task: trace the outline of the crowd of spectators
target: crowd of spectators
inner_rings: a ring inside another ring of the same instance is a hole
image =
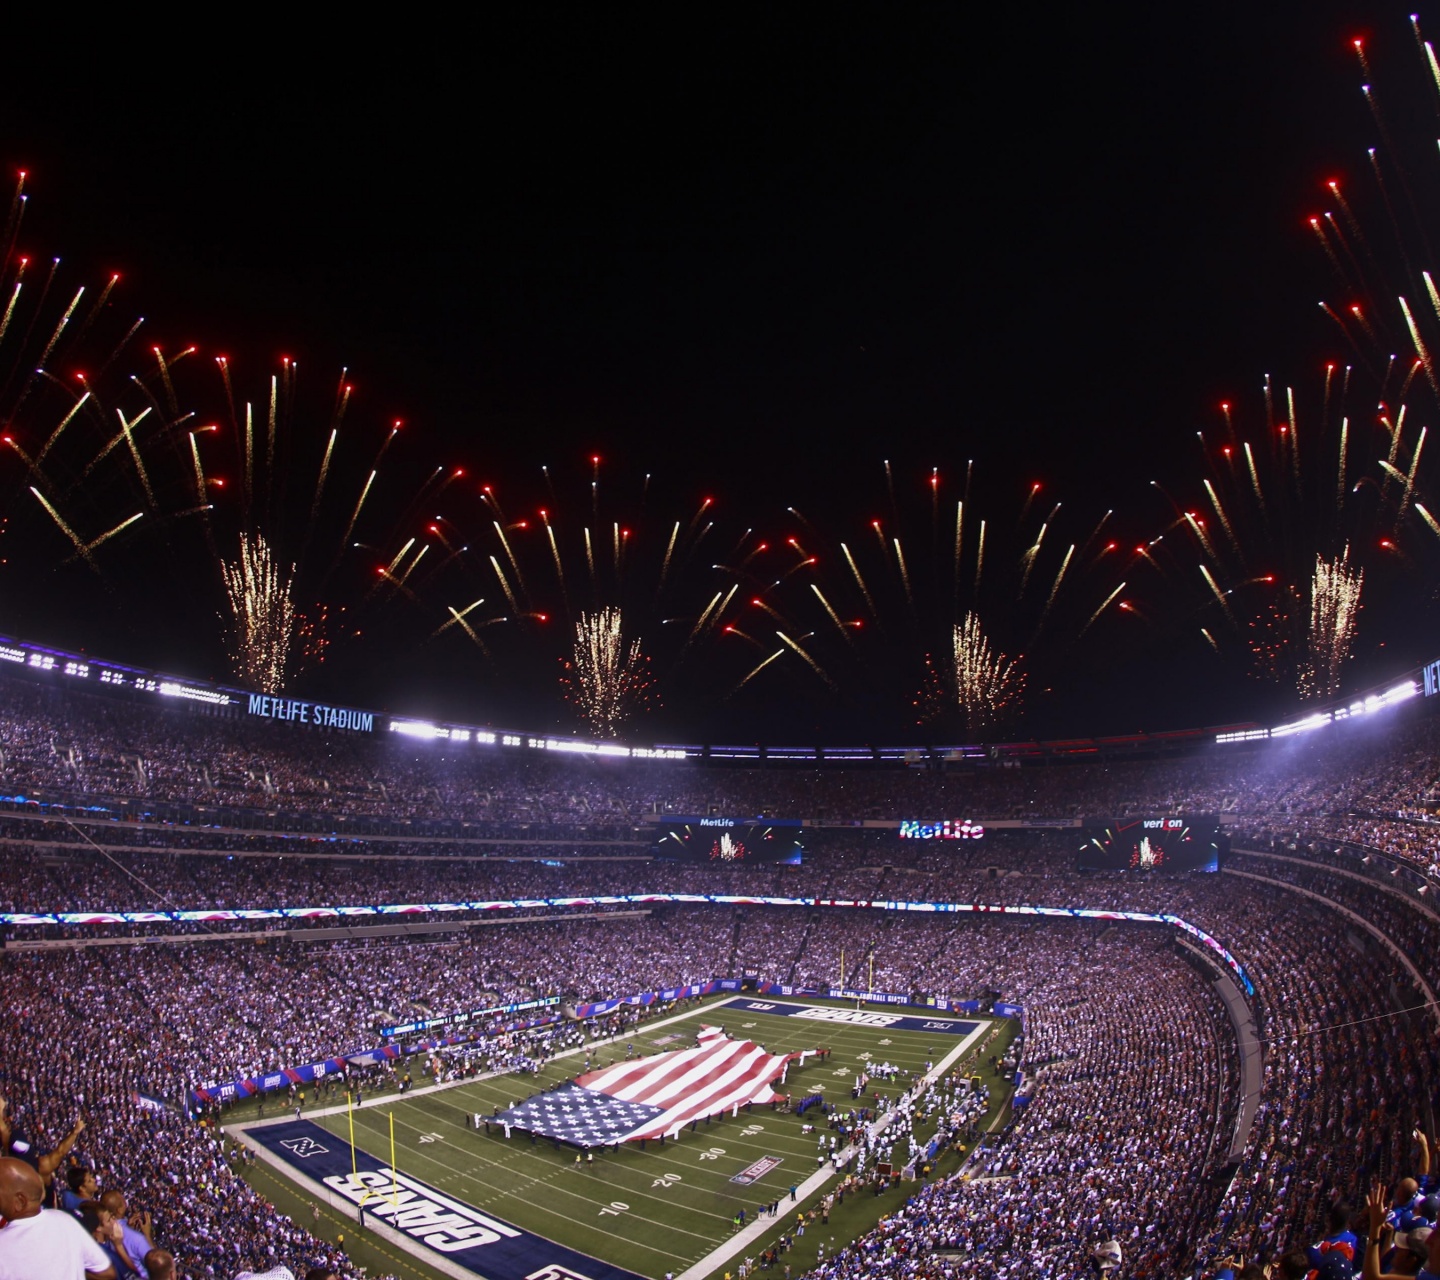
[[[1412,1133],[1427,1131],[1440,1062],[1426,988],[1440,973],[1440,921],[1429,898],[1400,889],[1368,852],[1388,854],[1420,874],[1435,869],[1436,721],[1417,714],[1386,738],[1373,729],[1182,759],[987,771],[723,769],[676,762],[513,759],[407,742],[287,736],[287,730],[144,709],[0,680],[0,781],[10,790],[267,807],[279,813],[459,817],[478,825],[472,837],[319,839],[262,831],[0,814],[0,910],[18,912],[234,909],[519,900],[545,920],[503,925],[461,911],[429,936],[307,940],[304,922],[245,922],[261,939],[144,940],[175,925],[31,931],[16,925],[0,958],[0,1082],[7,1149],[64,1154],[51,1175],[85,1167],[195,1280],[277,1265],[354,1272],[342,1253],[276,1212],[231,1171],[221,1143],[182,1109],[193,1089],[378,1046],[382,1027],[545,994],[583,1001],[730,976],[1020,1003],[1027,1010],[1022,1067],[1030,1102],[959,1178],[926,1187],[874,1230],[819,1265],[822,1278],[1068,1274],[1104,1243],[1124,1252],[1124,1275],[1171,1277],[1236,1254],[1270,1258],[1322,1239],[1340,1204],[1357,1206],[1375,1180],[1394,1182],[1414,1164]],[[646,820],[657,814],[718,812],[849,820],[924,816],[1045,817],[1210,811],[1230,817],[1238,850],[1220,876],[1079,872],[1070,832],[991,831],[984,841],[939,845],[857,827],[810,832],[801,866],[706,865],[653,857]],[[1175,913],[1215,935],[1247,966],[1265,1058],[1258,1112],[1237,1164],[1225,1163],[1241,1100],[1236,1035],[1217,997],[1163,926],[991,915],[896,913],[823,903],[934,900]],[[558,908],[549,898],[685,892],[813,899],[817,906],[683,905]],[[479,1042],[456,1050],[445,1072],[525,1065],[539,1043]]]
[[[884,987],[1002,995],[1027,1008],[1024,1069],[1035,1084],[1031,1106],[973,1179],[925,1192],[923,1231],[910,1208],[859,1247],[826,1263],[837,1277],[913,1248],[941,1247],[979,1258],[1005,1251],[1047,1267],[1068,1247],[1118,1235],[1137,1274],[1161,1275],[1194,1247],[1270,1249],[1319,1230],[1329,1201],[1373,1176],[1392,1174],[1438,1069],[1425,1015],[1365,1025],[1367,990],[1350,981],[1356,968],[1404,982],[1377,944],[1329,906],[1292,900],[1290,880],[1363,912],[1406,947],[1430,956],[1439,927],[1393,893],[1328,872],[1257,855],[1241,863],[1255,879],[1238,895],[1230,877],[1132,881],[1138,893],[1167,885],[1198,923],[1223,931],[1257,978],[1256,1013],[1274,1049],[1251,1146],[1222,1199],[1213,1178],[1237,1101],[1234,1040],[1204,984],[1174,953],[1168,929],[1097,921],[889,916],[862,910],[697,906],[655,914],[642,922],[564,921],[538,928],[492,929],[473,941],[439,943],[123,946],[5,954],[0,969],[6,991],[4,1041],[15,1048],[0,1084],[41,1149],[60,1142],[76,1109],[123,1128],[127,1150],[193,1151],[175,1136],[186,1122],[134,1099],[180,1097],[187,1088],[363,1046],[385,1016],[441,1011],[444,999],[479,1000],[545,991],[558,953],[597,990],[650,989],[725,972],[750,935],[795,974],[813,945],[837,956],[841,941]],[[192,1159],[220,1186],[203,1132]],[[137,1190],[175,1175],[146,1174]]]
[[[399,734],[323,731],[203,714],[191,704],[158,708],[0,676],[0,780],[17,793],[43,792],[315,814],[380,815],[397,822],[442,814],[478,829],[605,830],[623,835],[638,821],[657,814],[760,814],[840,821],[910,817],[923,814],[1014,819],[1137,812],[1209,812],[1261,820],[1359,813],[1402,819],[1422,816],[1440,799],[1435,718],[1399,711],[1372,724],[1357,721],[1342,734],[1300,735],[1271,745],[1232,744],[1200,754],[1155,760],[1101,760],[1036,768],[727,768],[680,761],[637,761],[510,752],[478,743],[418,742]]]
[[[1210,1187],[1224,1155],[1239,1070],[1228,1025],[1218,1003],[1157,935],[1074,937],[1066,947],[1056,946],[1050,928],[1032,928],[1021,946],[1053,962],[1046,973],[1037,969],[1028,977],[1026,1061],[1036,1092],[1002,1144],[982,1151],[969,1176],[928,1187],[878,1227],[819,1266],[814,1274],[829,1280],[909,1276],[933,1250],[945,1251],[933,1274],[958,1277],[1072,1275],[1084,1268],[1087,1245],[1119,1237],[1137,1275],[1176,1275],[1191,1258],[1191,1241],[1213,1205]],[[1120,972],[1144,976],[1130,983],[1115,981]]]

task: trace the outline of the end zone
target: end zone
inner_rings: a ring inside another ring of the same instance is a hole
[[[318,1196],[340,1199],[357,1213],[362,1226],[425,1260],[431,1266],[459,1280],[641,1280],[636,1273],[589,1256],[502,1221],[395,1169],[357,1146],[353,1148],[310,1120],[269,1121],[230,1130],[263,1160]]]
[[[928,1032],[967,1037],[984,1024],[978,1021],[958,1019],[939,1015],[921,1016],[878,1009],[856,1009],[793,1003],[783,1000],[760,997],[741,997],[726,1001],[722,1007],[732,1007],[744,1012],[763,1013],[859,1027],[912,1032]]]

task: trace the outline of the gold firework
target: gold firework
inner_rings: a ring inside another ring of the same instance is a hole
[[[929,663],[926,684],[918,701],[925,716],[939,714],[942,709],[956,708],[960,711],[968,731],[973,733],[996,727],[1021,707],[1026,680],[1019,657],[1012,658],[994,648],[975,612],[970,610],[953,629],[950,660],[943,674]]]
[[[1364,570],[1349,564],[1349,547],[1338,557],[1329,561],[1317,555],[1312,577],[1307,652],[1298,672],[1298,687],[1302,698],[1307,700],[1334,697],[1339,693],[1342,670],[1354,650],[1364,576]]]
[[[294,568],[284,569],[273,558],[268,542],[261,533],[241,534],[238,556],[220,563],[230,617],[228,621],[232,637],[231,655],[235,677],[251,688],[276,692],[282,691],[289,673],[292,646],[295,638],[296,612],[293,599]]]
[[[594,613],[582,612],[575,626],[575,638],[566,682],[572,699],[588,729],[597,737],[613,738],[625,720],[643,704],[649,681],[639,640],[626,642],[623,635],[621,610],[613,607],[606,607]]]

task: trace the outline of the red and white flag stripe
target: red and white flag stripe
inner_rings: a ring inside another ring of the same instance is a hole
[[[580,1076],[577,1085],[618,1099],[666,1108],[663,1114],[624,1136],[622,1142],[666,1135],[693,1120],[725,1112],[751,1102],[769,1102],[775,1095],[771,1084],[784,1074],[787,1064],[801,1055],[771,1054],[751,1042],[731,1040],[719,1028],[702,1027],[697,1048],[662,1054],[621,1064]]]

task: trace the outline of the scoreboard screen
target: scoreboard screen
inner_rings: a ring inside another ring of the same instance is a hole
[[[1171,871],[1218,871],[1224,838],[1220,833],[1219,819],[1214,815],[1192,815],[1177,817],[1116,819],[1107,823],[1087,822],[1082,829],[1083,842],[1079,852],[1079,870],[1130,870],[1143,873]]]
[[[802,830],[799,824],[769,824],[711,819],[703,822],[693,821],[665,828],[653,850],[657,857],[719,865],[785,864],[799,865],[803,859]]]

